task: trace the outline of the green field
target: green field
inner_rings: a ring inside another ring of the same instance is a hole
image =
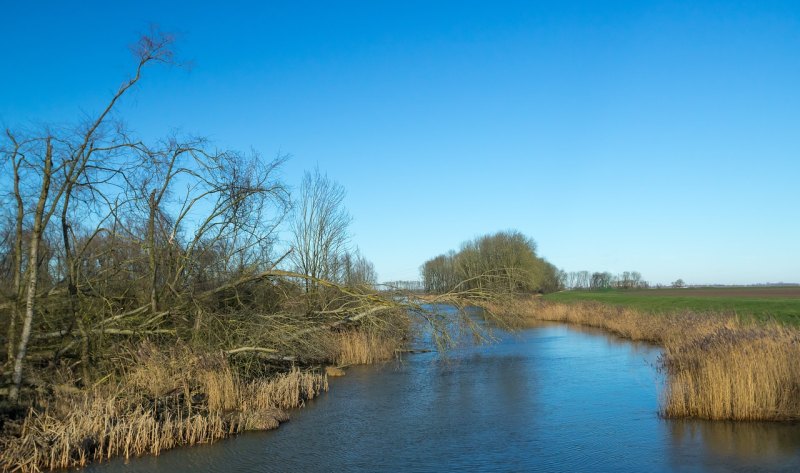
[[[763,320],[771,319],[800,324],[800,286],[786,286],[784,287],[705,287],[677,289],[613,290],[591,291],[564,291],[545,295],[543,299],[558,302],[594,301],[614,305],[623,306],[656,313],[690,310],[696,312],[715,312],[734,313],[738,315]]]

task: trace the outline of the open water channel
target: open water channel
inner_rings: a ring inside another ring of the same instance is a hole
[[[658,347],[622,340],[598,331],[557,324],[544,324],[513,334],[497,332],[497,343],[456,349],[444,359],[435,353],[407,355],[402,361],[373,366],[350,368],[344,378],[331,378],[330,391],[292,414],[292,419],[274,431],[248,433],[209,445],[172,450],[157,457],[118,460],[90,467],[87,471],[109,473],[156,472],[423,472],[532,471],[643,472],[800,471],[800,426],[796,424],[686,421],[662,419],[658,414],[658,398],[663,382],[656,368]]]

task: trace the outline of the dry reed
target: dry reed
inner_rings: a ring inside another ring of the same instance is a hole
[[[667,417],[689,417],[716,420],[800,420],[800,336],[800,330],[773,322],[756,324],[741,321],[733,316],[722,314],[702,314],[687,312],[657,315],[595,303],[554,303],[533,299],[518,299],[501,305],[487,305],[487,309],[519,326],[535,320],[555,321],[597,327],[628,339],[646,341],[661,345],[664,349],[659,365],[666,375],[667,386],[662,399],[661,413]]]
[[[181,342],[168,348],[146,341],[133,348],[121,351],[105,363],[117,374],[95,388],[84,390],[72,388],[45,394],[23,419],[0,434],[0,472],[11,471],[29,472],[81,466],[115,456],[133,456],[153,454],[182,445],[205,443],[243,431],[275,428],[288,418],[285,410],[299,407],[328,388],[327,374],[293,369],[289,372],[269,375],[266,379],[257,358],[232,358],[219,351],[211,352],[194,349]],[[403,311],[395,311],[375,320],[338,331],[315,330],[291,340],[275,341],[276,351],[290,358],[332,362],[342,365],[371,363],[392,359],[402,345],[408,332],[408,318]],[[68,372],[64,380],[64,386],[70,386]]]
[[[299,407],[307,400],[328,389],[327,378],[322,374],[294,369],[270,379],[244,382],[240,379],[222,354],[198,354],[183,345],[165,351],[145,342],[135,353],[137,359],[116,385],[80,392],[56,393],[48,404],[38,409],[30,409],[17,434],[0,438],[0,471],[32,472],[47,469],[74,467],[120,455],[127,457],[160,452],[177,446],[204,443],[247,430],[274,428],[287,419],[284,409]]]
[[[675,417],[694,417],[710,419],[753,420],[800,420],[800,333],[797,329],[771,324],[764,326],[721,327],[705,336],[691,338],[682,343],[667,345],[661,362],[669,378],[663,406],[664,415]]]
[[[336,361],[339,366],[358,364],[369,364],[389,360],[395,357],[403,343],[402,339],[382,331],[373,331],[362,329],[357,329],[340,332],[337,339],[339,351]]]

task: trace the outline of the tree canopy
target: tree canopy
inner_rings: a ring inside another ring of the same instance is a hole
[[[421,270],[425,291],[435,293],[442,293],[457,289],[472,289],[477,288],[507,292],[551,292],[559,289],[560,285],[557,270],[552,264],[537,255],[535,241],[518,231],[501,231],[496,233],[479,237],[463,244],[458,252],[452,251],[433,258],[424,263]]]

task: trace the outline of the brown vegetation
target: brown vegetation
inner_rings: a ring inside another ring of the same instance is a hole
[[[336,360],[338,365],[343,366],[357,364],[369,364],[377,362],[389,360],[397,356],[399,350],[403,344],[403,339],[382,332],[366,330],[351,330],[349,331],[341,332],[338,337],[338,341],[340,346],[340,352]]]
[[[218,149],[205,138],[172,133],[162,139],[146,142],[127,129],[114,110],[156,63],[173,63],[172,36],[154,31],[134,45],[134,69],[99,112],[71,126],[6,130],[0,138],[0,172],[10,177],[0,181],[0,204],[0,226],[0,416],[0,470],[31,470],[83,464],[94,459],[159,451],[177,445],[204,442],[246,429],[274,427],[285,415],[282,410],[297,406],[326,388],[324,376],[313,374],[320,364],[374,362],[392,357],[405,340],[409,306],[400,294],[377,294],[374,266],[348,244],[348,216],[342,205],[343,189],[318,172],[304,181],[296,203],[278,174],[284,158],[266,159],[258,154]],[[294,207],[292,248],[278,248],[278,233]]]
[[[500,305],[487,304],[487,309],[510,317],[518,325],[524,325],[526,320],[544,320],[578,324],[601,328],[621,337],[655,343],[665,348],[659,363],[666,376],[667,385],[662,401],[662,414],[668,417],[691,417],[718,420],[800,420],[800,345],[800,330],[775,323],[758,324],[743,322],[730,314],[699,314],[688,312],[656,315],[595,303],[560,304],[525,297]]]
[[[288,417],[284,410],[297,407],[328,389],[326,376],[315,372],[294,369],[269,379],[245,380],[223,354],[199,353],[182,344],[167,351],[145,342],[129,353],[137,359],[117,382],[102,384],[90,390],[58,389],[38,408],[31,408],[22,422],[6,429],[17,428],[15,435],[0,436],[0,471],[30,471],[78,466],[119,455],[127,457],[149,453],[154,454],[176,446],[203,443],[246,430],[275,428]]]
[[[800,330],[772,324],[765,326],[738,326],[730,328],[721,327],[706,336],[692,338],[679,345],[668,346],[663,361],[663,365],[668,375],[668,385],[663,408],[665,415],[673,417],[695,417],[711,419],[754,420],[793,420],[800,419],[800,337]]]

